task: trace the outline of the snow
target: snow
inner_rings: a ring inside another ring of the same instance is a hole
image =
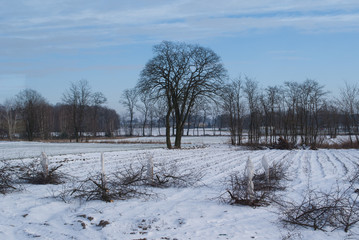
[[[203,148],[192,148],[180,150],[168,150],[159,145],[154,149],[143,149],[156,144],[136,144],[136,149],[125,148],[127,144],[55,144],[16,142],[0,142],[1,159],[12,159],[14,163],[21,159],[27,161],[39,156],[44,149],[51,164],[64,164],[62,171],[83,180],[91,173],[101,171],[101,152],[104,152],[105,168],[106,174],[142,160],[141,155],[151,155],[155,166],[160,163],[176,162],[181,171],[192,169],[205,173],[203,179],[196,186],[183,188],[151,189],[157,196],[147,199],[140,198],[114,202],[90,201],[86,202],[75,200],[66,203],[52,196],[62,189],[64,185],[23,185],[24,190],[0,196],[0,239],[145,239],[283,239],[290,234],[293,239],[358,239],[359,227],[355,225],[348,234],[340,229],[329,233],[304,228],[286,229],[278,221],[278,208],[274,205],[256,208],[229,205],[219,201],[218,197],[225,192],[225,181],[232,172],[243,172],[248,158],[253,162],[254,169],[263,171],[262,159],[265,154],[270,166],[273,162],[282,162],[288,165],[290,180],[286,182],[287,189],[280,194],[292,200],[298,199],[309,184],[315,189],[329,189],[341,181],[345,182],[348,177],[356,171],[359,154],[359,150],[320,150],[316,151],[306,150],[268,150],[254,151],[229,146],[217,138],[217,142]],[[102,219],[110,223],[104,227],[97,226]],[[207,144],[216,140],[205,137],[201,141]]]
[[[55,155],[70,154],[82,153],[97,152],[122,151],[144,149],[162,148],[165,146],[162,144],[141,144],[143,145],[135,144],[122,144],[84,143],[54,143],[32,142],[21,142],[23,141],[14,142],[0,141],[0,159],[20,159],[28,157],[37,157],[41,152],[45,152],[49,156]]]
[[[182,145],[186,146],[191,145],[195,145],[199,146],[202,145],[215,144],[222,143],[222,144],[226,143],[230,143],[230,137],[228,136],[205,136],[207,137],[199,136],[186,136],[182,137]],[[155,136],[151,137],[133,137],[117,139],[97,139],[92,141],[97,142],[102,142],[127,143],[141,143],[154,144],[158,143],[161,144],[165,144],[166,142],[166,137],[164,136]],[[174,143],[175,137],[171,137],[171,142]]]

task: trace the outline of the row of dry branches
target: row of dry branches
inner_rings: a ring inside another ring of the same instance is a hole
[[[63,166],[62,164],[49,167],[48,159],[45,153],[42,153],[40,157],[41,158],[37,158],[30,162],[22,162],[18,164],[14,164],[14,162],[9,160],[4,160],[0,161],[0,194],[6,194],[13,191],[22,189],[22,184],[26,183],[35,184],[59,184],[64,182],[69,176],[58,170]]]
[[[101,154],[101,170],[89,175],[83,180],[73,177],[59,170],[64,165],[60,164],[49,164],[49,160],[45,153],[42,153],[40,157],[33,160],[33,161],[17,165],[11,164],[11,161],[1,161],[0,170],[0,193],[5,194],[20,188],[21,184],[27,183],[34,184],[63,184],[62,189],[58,192],[54,193],[54,196],[63,200],[68,201],[74,198],[85,200],[100,200],[108,202],[115,200],[122,200],[137,197],[149,197],[153,196],[151,188],[156,187],[160,188],[173,187],[188,187],[199,183],[203,176],[203,172],[192,169],[181,170],[176,161],[170,162],[163,162],[154,164],[152,155],[146,154],[137,157],[140,158],[128,166],[122,166],[117,168],[117,170],[107,175],[104,168],[105,164],[103,154]]]
[[[274,162],[269,166],[266,156],[263,156],[262,161],[263,171],[254,172],[254,168],[252,162],[248,156],[248,158],[244,172],[238,172],[232,173],[226,181],[227,188],[225,193],[220,196],[221,201],[232,204],[247,205],[254,207],[263,206],[267,206],[274,200],[276,191],[284,190],[283,180],[288,180],[288,176],[287,172],[288,166],[281,162],[276,163]]]
[[[140,158],[142,159],[134,164],[120,168],[116,171],[107,175],[104,173],[104,169],[100,172],[91,175],[75,184],[64,189],[58,194],[63,201],[68,201],[72,198],[76,198],[86,200],[100,200],[108,202],[112,202],[114,200],[122,200],[132,198],[144,197],[145,198],[153,197],[155,195],[152,191],[153,187],[161,188],[174,187],[188,187],[199,183],[203,176],[202,172],[189,169],[181,172],[176,162],[166,163],[160,163],[154,165],[151,155],[145,155]]]

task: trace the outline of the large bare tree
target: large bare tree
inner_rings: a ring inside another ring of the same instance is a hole
[[[154,57],[148,61],[141,73],[141,76],[137,86],[140,91],[145,92],[149,91],[154,96],[158,98],[165,98],[167,103],[166,124],[166,142],[168,148],[172,148],[170,137],[170,117],[172,112],[174,112],[176,133],[174,148],[180,148],[184,125],[193,106],[197,98],[201,97],[206,98],[212,98],[223,84],[222,80],[226,75],[226,71],[219,56],[215,52],[208,48],[190,44],[166,41],[165,41],[153,47]]]

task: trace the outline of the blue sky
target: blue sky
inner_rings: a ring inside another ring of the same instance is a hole
[[[240,74],[256,79],[263,88],[269,85],[280,85],[286,81],[303,81],[308,78],[314,79],[327,87],[325,88],[336,95],[339,88],[344,87],[344,82],[353,83],[359,82],[359,2],[355,0],[275,0],[262,1],[222,0],[176,0],[172,1],[160,0],[123,1],[119,0],[98,1],[88,0],[55,0],[51,1],[39,0],[0,0],[0,103],[27,87],[37,90],[52,104],[60,102],[63,93],[73,81],[87,79],[95,91],[102,91],[108,98],[108,105],[121,113],[121,107],[118,102],[122,91],[135,86],[141,69],[152,56],[152,46],[164,40],[181,41],[199,44],[212,49],[221,57],[231,77],[236,77]]]

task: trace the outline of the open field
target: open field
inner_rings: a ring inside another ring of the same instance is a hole
[[[164,148],[163,144],[144,144],[140,145],[135,143],[131,144],[115,144],[87,143],[53,143],[31,142],[10,142],[0,141],[0,159],[21,159],[31,157],[38,157],[41,152],[46,152],[48,156],[70,154],[86,153],[101,152],[122,151],[135,150],[145,149]]]
[[[261,170],[261,158],[266,155],[270,163],[281,162],[288,166],[289,180],[285,182],[286,190],[278,193],[285,199],[299,200],[309,184],[313,189],[325,190],[335,187],[337,183],[346,186],[348,177],[356,172],[359,161],[359,150],[295,150],[291,151],[269,150],[254,151],[233,147],[210,140],[202,140],[208,147],[179,150],[167,150],[163,148],[151,149],[140,149],[143,145],[137,144],[137,149],[115,148],[121,144],[114,145],[96,144],[91,147],[73,144],[61,145],[52,145],[28,143],[1,143],[1,158],[6,159],[11,158],[15,164],[21,157],[23,162],[29,162],[43,150],[50,152],[50,165],[63,164],[62,171],[81,180],[93,173],[100,171],[100,152],[104,152],[106,174],[143,161],[146,156],[152,156],[155,166],[176,162],[179,171],[191,170],[204,173],[204,177],[195,186],[179,188],[153,188],[149,189],[157,196],[145,199],[139,198],[108,203],[96,200],[86,202],[74,200],[67,203],[52,197],[66,185],[23,185],[24,190],[0,196],[0,239],[182,239],[329,239],[359,239],[359,226],[354,226],[348,234],[341,229],[325,232],[299,227],[293,229],[284,228],[278,219],[278,208],[274,205],[255,208],[244,206],[229,205],[219,201],[218,197],[226,191],[226,183],[230,174],[244,171],[247,158],[251,158],[257,171]],[[110,223],[105,227],[97,226],[102,219]],[[286,238],[290,231],[292,238]]]

